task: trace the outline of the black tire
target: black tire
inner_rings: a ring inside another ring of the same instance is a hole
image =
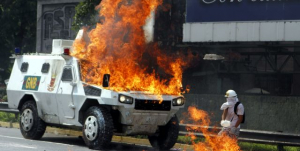
[[[19,123],[21,132],[24,138],[29,139],[37,140],[41,138],[44,134],[46,129],[46,125],[45,123],[38,115],[36,104],[34,101],[31,100],[26,102],[22,105],[22,107],[20,111],[20,119]]]
[[[179,124],[178,119],[176,115],[174,115],[167,124],[167,125],[159,127],[157,134],[150,136],[148,136],[150,143],[155,149],[164,150],[168,150],[172,148],[175,144],[177,140],[179,133]]]
[[[82,131],[83,135],[83,139],[86,145],[91,149],[102,149],[107,148],[110,143],[112,139],[113,133],[113,121],[112,117],[110,113],[106,108],[93,106],[89,108],[86,112],[84,117],[84,121]]]

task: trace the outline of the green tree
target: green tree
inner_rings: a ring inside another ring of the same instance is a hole
[[[19,47],[23,53],[35,52],[36,42],[36,26],[37,22],[36,18],[37,14],[37,0],[1,0],[0,3],[0,54],[1,52],[0,59],[0,68],[5,70],[3,71],[0,70],[0,74],[3,80],[9,78],[10,72],[10,66],[11,66],[9,57],[14,51],[14,47]],[[4,81],[0,81],[1,84]]]
[[[18,122],[18,118],[19,120],[18,115],[16,118],[15,114],[11,113],[4,112],[0,112],[0,121],[7,122]]]
[[[96,24],[97,23],[97,19],[98,13],[97,15],[98,10],[95,9],[96,6],[100,4],[101,0],[86,0],[82,2],[81,2],[77,5],[75,9],[76,9],[75,17],[73,25],[73,29],[77,31],[82,27],[85,26],[92,26]]]

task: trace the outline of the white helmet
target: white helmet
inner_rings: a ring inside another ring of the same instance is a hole
[[[233,90],[228,90],[225,95],[225,97],[236,97],[237,95],[235,91]]]

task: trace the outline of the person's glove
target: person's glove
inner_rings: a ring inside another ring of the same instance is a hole
[[[229,127],[231,123],[231,122],[226,120],[222,120],[220,124],[221,124],[221,126],[225,127]]]
[[[232,134],[236,134],[236,132],[237,128],[235,127],[231,127],[229,133]]]

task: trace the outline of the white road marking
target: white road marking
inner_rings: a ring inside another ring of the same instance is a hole
[[[63,145],[72,147],[73,146],[75,145],[64,144],[62,143],[57,143],[49,142],[41,140],[41,142],[43,142],[51,144]],[[15,139],[26,140],[24,138],[14,137],[8,136],[0,135],[0,137],[8,138]],[[28,141],[32,141],[34,140],[30,140],[26,139]]]
[[[37,149],[37,147],[35,146],[28,146],[16,143],[0,143],[0,146],[5,147],[9,147],[24,148],[33,149]]]
[[[10,138],[17,139],[23,139],[25,138],[12,137],[8,136],[0,135],[0,137]]]

